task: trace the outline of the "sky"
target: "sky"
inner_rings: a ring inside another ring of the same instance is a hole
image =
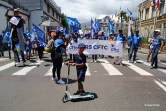
[[[65,14],[70,17],[77,18],[80,23],[83,23],[90,22],[91,17],[93,19],[99,17],[99,15],[115,15],[116,11],[118,13],[121,7],[122,10],[127,11],[127,8],[134,13],[133,14],[136,18],[137,12],[137,8],[140,3],[142,3],[142,0],[58,0],[54,0],[59,7],[61,7],[61,12]],[[146,0],[143,0],[144,1]]]

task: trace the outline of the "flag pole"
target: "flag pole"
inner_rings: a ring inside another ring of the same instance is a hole
[[[142,15],[140,18],[140,31],[142,35],[141,27],[143,18],[143,14],[140,15]],[[143,0],[142,0],[141,13],[142,13],[143,9]]]

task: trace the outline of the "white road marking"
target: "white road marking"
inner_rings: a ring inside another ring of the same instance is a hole
[[[99,62],[105,62],[100,64],[105,68],[109,75],[124,75],[111,64],[105,59],[98,59]]]
[[[137,62],[140,62],[145,65],[150,66],[151,66],[151,64],[146,62],[142,60],[137,60]],[[166,70],[164,69],[159,68],[156,70],[162,71],[160,72],[166,73]]]
[[[154,82],[166,92],[166,87],[159,82],[160,81],[154,80]]]
[[[130,65],[128,67],[130,68],[139,74],[143,76],[154,76],[154,75],[142,69],[131,63],[126,62],[128,61],[123,61],[123,63]]]
[[[45,75],[46,76],[51,76],[52,74],[52,70],[53,66],[52,66]]]
[[[91,75],[88,63],[86,63],[87,68],[86,75],[87,76],[91,76]]]
[[[0,67],[0,71],[2,71],[13,66],[14,66],[14,62],[10,62],[12,63],[9,63],[5,65]]]
[[[45,61],[42,61],[38,60],[37,63],[32,63],[29,65],[34,65],[36,66],[32,66],[28,67],[28,66],[12,74],[13,75],[25,75],[33,69],[37,67],[37,65],[39,65],[43,62]]]
[[[10,60],[8,58],[0,58],[0,61]]]
[[[159,81],[163,83],[165,86],[166,84],[166,82],[159,79]]]
[[[52,76],[52,70],[53,66],[52,66],[45,75],[46,76]],[[62,66],[62,68],[64,64],[63,62]]]

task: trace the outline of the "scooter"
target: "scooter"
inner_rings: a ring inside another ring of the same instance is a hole
[[[68,66],[68,74],[66,86],[66,89],[64,97],[62,99],[63,103],[65,103],[69,101],[70,98],[70,100],[83,99],[94,99],[95,97],[95,95],[94,94],[89,92],[85,92],[85,94],[81,95],[82,94],[76,95],[73,94],[72,96],[68,91],[69,90],[68,86],[68,82],[69,78],[70,70],[71,63],[67,64]]]

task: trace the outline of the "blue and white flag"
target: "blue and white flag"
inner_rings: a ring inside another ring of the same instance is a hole
[[[132,12],[127,8],[128,13],[131,19],[132,18],[133,18]]]
[[[40,41],[40,45],[46,44],[44,42],[44,38],[45,34],[40,28],[33,24],[32,25],[32,33],[34,34],[34,38],[35,38]]]
[[[31,35],[27,27],[26,30],[26,34],[28,38],[31,38]]]
[[[10,35],[11,34],[10,31],[8,27],[6,27],[3,37],[3,38],[9,42],[10,40],[11,42]]]

